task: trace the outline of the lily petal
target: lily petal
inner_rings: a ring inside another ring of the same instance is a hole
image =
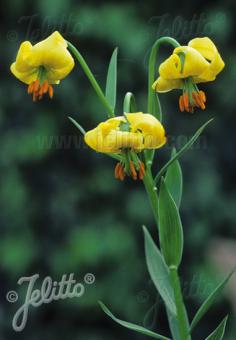
[[[203,37],[205,38],[196,38],[190,41],[188,45],[195,49],[201,53],[203,57],[207,59],[209,62],[209,67],[201,74],[195,79],[196,83],[203,82],[211,81],[215,80],[216,76],[221,72],[225,65],[215,45],[208,37]]]
[[[120,153],[123,148],[130,148],[137,152],[139,152],[145,149],[152,149],[160,147],[166,143],[165,130],[161,123],[153,116],[149,114],[144,114],[141,112],[136,113],[128,113],[123,116],[112,118],[100,124],[94,129],[85,133],[85,142],[93,149],[98,152],[107,153]],[[127,122],[127,119],[130,124],[130,131],[121,131],[119,128],[121,122]]]
[[[36,73],[39,67],[42,66],[45,68],[45,75],[47,79],[50,84],[56,84],[62,79],[66,77],[74,67],[74,62],[73,58],[67,49],[67,43],[57,30],[46,39],[32,46],[30,42],[26,41],[22,43],[17,54],[16,61],[11,66],[11,70],[14,75],[23,82],[27,84],[37,79],[37,75]]]
[[[156,92],[163,93],[168,92],[174,89],[181,89],[183,86],[183,81],[180,79],[164,79],[164,78],[160,76],[153,84],[152,87]]]
[[[191,47],[187,46],[181,46],[176,48],[171,56],[165,61],[160,65],[159,70],[160,75],[165,79],[181,79],[189,77],[197,76],[203,73],[206,68],[207,68],[209,64],[203,56],[196,50]],[[181,64],[181,60],[178,54],[185,53],[185,58],[184,65]]]

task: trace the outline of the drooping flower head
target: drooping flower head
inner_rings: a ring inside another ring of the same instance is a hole
[[[173,54],[160,65],[159,70],[160,77],[153,83],[153,89],[159,92],[167,92],[174,89],[182,89],[183,94],[179,99],[179,106],[181,111],[193,112],[194,107],[200,107],[201,109],[205,109],[206,96],[204,92],[199,90],[196,84],[204,82],[214,81],[217,75],[221,72],[224,67],[224,63],[215,45],[207,36],[203,38],[196,38],[190,41],[187,46],[181,46],[174,49]]]
[[[33,95],[33,100],[41,99],[45,93],[49,93],[51,99],[53,96],[53,84],[57,84],[70,73],[74,66],[74,62],[73,58],[67,49],[67,42],[61,35],[59,32],[56,31],[46,39],[34,45],[33,45],[28,41],[23,42],[20,46],[15,62],[11,66],[11,72],[21,81],[28,85],[28,93]]]
[[[143,163],[138,158],[137,154],[146,149],[157,149],[164,145],[166,142],[165,130],[161,123],[153,116],[149,114],[145,114],[141,112],[135,113],[127,113],[122,116],[115,117],[101,123],[95,128],[89,131],[85,135],[85,143],[97,152],[119,154],[124,155],[124,161],[117,164],[115,171],[115,177],[123,180],[126,174],[131,175],[133,179],[137,179],[137,169],[139,172],[139,178],[142,179],[145,171]]]

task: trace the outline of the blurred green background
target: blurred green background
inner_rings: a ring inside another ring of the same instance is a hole
[[[29,40],[34,43],[46,37],[56,29],[77,46],[86,59],[100,83],[104,87],[109,59],[115,46],[119,46],[118,93],[117,114],[121,114],[123,97],[128,90],[135,93],[139,110],[146,112],[147,60],[152,43],[161,35],[171,35],[184,44],[196,36],[208,36],[215,41],[226,63],[226,68],[218,77],[216,82],[202,85],[201,89],[207,93],[207,111],[197,111],[193,114],[180,113],[178,109],[178,91],[160,96],[164,112],[164,123],[169,136],[169,144],[158,153],[155,166],[159,167],[169,158],[173,143],[178,149],[200,125],[212,117],[216,117],[197,144],[181,160],[184,177],[184,195],[181,209],[185,235],[185,248],[183,265],[181,272],[188,311],[191,318],[203,300],[219,281],[223,272],[229,270],[236,261],[235,200],[235,78],[236,74],[235,17],[236,5],[235,1],[142,1],[75,1],[61,0],[33,1],[10,0],[1,5],[1,18],[0,135],[1,155],[0,216],[1,230],[0,247],[1,269],[0,339],[64,339],[97,340],[129,339],[141,340],[145,337],[121,328],[106,317],[98,306],[97,300],[103,300],[117,316],[169,335],[164,309],[149,278],[144,259],[142,224],[146,224],[156,240],[157,234],[152,216],[142,184],[130,180],[120,183],[113,178],[114,161],[91,151],[82,142],[78,132],[67,118],[70,114],[86,129],[90,129],[106,117],[104,110],[79,66],[55,90],[53,101],[47,99],[35,104],[26,93],[26,86],[10,75],[9,66],[14,59],[21,40]],[[59,282],[63,274],[74,273],[78,282],[83,282],[85,273],[93,273],[97,279],[93,285],[85,285],[86,292],[82,298],[60,301],[30,309],[27,325],[22,333],[14,332],[11,325],[13,315],[24,301],[25,289],[17,285],[18,278],[40,273],[39,284],[47,274]],[[225,339],[232,340],[236,338],[236,298],[235,281],[204,318],[194,333],[196,340],[205,338],[226,314],[231,313]],[[18,303],[10,304],[5,298],[8,291],[13,289],[19,293]],[[172,51],[168,48],[162,48],[160,61]]]

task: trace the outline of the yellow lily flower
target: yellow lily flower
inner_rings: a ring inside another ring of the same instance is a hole
[[[16,60],[10,67],[12,73],[21,81],[28,85],[28,93],[33,94],[33,101],[35,101],[42,98],[44,94],[48,92],[51,99],[53,96],[53,89],[52,84],[57,84],[70,73],[74,66],[74,62],[73,58],[67,49],[67,42],[61,35],[59,32],[56,31],[46,39],[32,46],[32,45],[28,40],[22,43],[17,54]]]
[[[157,149],[164,145],[166,142],[165,130],[161,123],[153,116],[149,114],[145,114],[141,112],[136,113],[125,113],[124,116],[115,117],[101,123],[95,128],[89,131],[85,135],[85,140],[86,144],[97,152],[108,153],[121,154],[128,157],[128,163],[124,164],[118,163],[115,170],[115,177],[123,180],[126,174],[131,175],[133,179],[137,179],[137,175],[136,168],[139,172],[139,178],[142,179],[145,173],[144,164],[134,155],[146,149]]]
[[[207,36],[203,38],[196,38],[190,41],[187,46],[181,46],[174,49],[173,54],[160,65],[159,70],[160,77],[154,82],[152,88],[158,92],[167,92],[174,89],[183,89],[183,94],[179,100],[180,111],[184,111],[193,112],[194,107],[200,107],[201,109],[205,109],[206,96],[204,92],[199,90],[196,84],[215,80],[217,75],[221,72],[225,65],[215,45]]]

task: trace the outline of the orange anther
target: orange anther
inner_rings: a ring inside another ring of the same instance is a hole
[[[200,107],[203,111],[205,109],[205,105],[202,99],[201,98],[200,94],[197,92],[193,92],[193,98],[195,102],[196,106]]]
[[[125,176],[125,172],[123,167],[121,163],[117,163],[115,167],[114,174],[116,179],[118,179],[122,181],[124,180]]]
[[[114,174],[116,179],[119,179],[119,172],[121,164],[119,163],[117,163],[115,167]]]
[[[53,96],[53,89],[52,85],[49,84],[47,80],[44,81],[42,85],[40,83],[38,79],[37,80],[29,84],[27,90],[28,94],[33,94],[33,101],[36,101],[42,99],[43,95],[48,92],[49,93],[49,97],[52,98]]]
[[[49,91],[48,89],[49,93],[49,96],[52,100],[53,96],[53,91],[54,93],[52,85],[49,85]]]
[[[185,111],[184,110],[184,103],[182,94],[179,98],[179,107],[181,112]]]
[[[28,86],[28,91],[27,89],[28,94],[31,94],[33,91],[34,86],[34,82],[31,82]]]
[[[125,172],[123,167],[121,164],[119,171],[119,178],[122,182],[124,180],[125,176]]]
[[[49,81],[45,80],[42,86],[42,90],[43,94],[48,92],[49,86],[48,82]]]
[[[40,83],[38,79],[34,82],[34,86],[33,91],[36,92],[40,89]]]
[[[143,180],[143,179],[145,175],[145,167],[143,163],[143,162],[140,161],[139,164],[139,179],[142,180]]]
[[[137,180],[137,174],[133,161],[130,161],[130,167],[131,175],[134,180]]]
[[[182,97],[183,97],[183,101],[185,110],[188,112],[190,111],[189,102],[189,98],[187,93],[184,93]]]
[[[201,100],[202,98],[203,103],[207,102],[206,101],[206,96],[204,92],[205,91],[200,90],[199,93]]]

